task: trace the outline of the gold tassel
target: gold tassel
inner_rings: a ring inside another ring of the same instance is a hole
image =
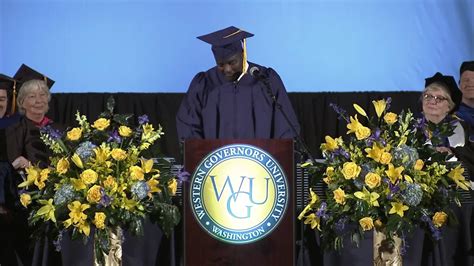
[[[16,110],[16,80],[14,80],[13,87],[12,103],[11,110],[11,114],[14,114]]]
[[[243,39],[243,54],[242,58],[243,56],[242,69],[242,73],[245,73],[246,69],[247,56],[246,45],[246,39]]]

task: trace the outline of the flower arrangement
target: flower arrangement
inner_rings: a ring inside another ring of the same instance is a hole
[[[18,186],[24,189],[20,196],[21,203],[30,209],[30,223],[36,226],[39,233],[43,233],[48,229],[53,232],[57,249],[63,232],[72,230],[72,239],[81,237],[85,240],[91,237],[91,228],[94,227],[95,253],[99,258],[110,250],[109,232],[115,228],[125,229],[137,235],[143,234],[143,220],[147,217],[159,224],[165,233],[169,234],[180,219],[179,210],[172,202],[172,197],[176,192],[178,180],[169,173],[158,169],[153,159],[147,159],[141,156],[164,134],[160,125],[156,130],[145,115],[138,117],[138,121],[132,121],[133,115],[114,114],[114,100],[110,97],[107,103],[107,111],[91,124],[83,114],[75,113],[78,126],[62,132],[49,128],[44,128],[41,132],[41,137],[53,153],[50,166],[44,169],[34,166],[26,169],[27,179]],[[139,123],[135,128],[130,123]]]
[[[322,200],[314,191],[310,190],[311,200],[298,217],[313,228],[320,230],[323,244],[326,248],[339,249],[343,247],[343,237],[349,237],[357,244],[366,231],[375,229],[386,234],[389,240],[399,236],[404,244],[405,236],[417,226],[425,229],[434,240],[439,240],[441,228],[456,221],[455,216],[450,209],[452,202],[460,203],[457,188],[469,190],[469,181],[462,176],[464,169],[457,163],[448,163],[446,154],[436,152],[434,145],[442,143],[442,139],[453,133],[453,123],[449,122],[441,125],[436,125],[421,118],[416,119],[410,111],[398,113],[389,112],[391,99],[372,101],[377,116],[369,117],[363,108],[356,104],[353,105],[358,114],[348,117],[346,111],[335,105],[331,105],[341,118],[347,121],[347,140],[326,136],[321,148],[326,163],[316,165],[305,163],[314,182],[321,179],[327,184],[326,199]],[[358,115],[362,116],[367,123],[360,121]]]

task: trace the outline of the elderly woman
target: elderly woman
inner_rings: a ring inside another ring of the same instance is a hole
[[[23,65],[15,77],[18,81],[22,83],[17,95],[17,102],[18,110],[21,115],[21,120],[5,129],[7,157],[12,166],[19,174],[14,174],[11,179],[14,187],[22,181],[21,175],[27,167],[33,164],[42,167],[46,167],[49,163],[49,150],[40,138],[40,129],[48,125],[55,126],[52,121],[46,115],[49,108],[49,103],[51,96],[49,89],[53,82],[27,66]],[[11,230],[14,234],[13,247],[20,261],[19,265],[30,265],[35,261],[34,254],[43,252],[33,252],[32,248],[33,244],[30,239],[30,229],[27,222],[28,214],[27,210],[19,204],[18,195],[15,195],[15,220]],[[42,251],[41,243],[37,241],[35,248]],[[55,264],[51,259],[47,264]],[[17,194],[17,190],[11,193]]]
[[[446,122],[454,124],[454,133],[446,139],[442,140],[441,145],[437,145],[436,149],[441,152],[445,152],[457,155],[462,150],[469,147],[470,145],[466,131],[469,130],[468,126],[462,121],[451,116],[455,112],[461,101],[461,93],[457,86],[453,76],[445,76],[438,72],[432,77],[426,79],[425,86],[422,96],[422,108],[423,114],[426,120],[438,125]]]
[[[474,151],[472,143],[469,140],[470,129],[465,122],[452,115],[459,105],[461,101],[461,93],[453,77],[436,73],[434,76],[426,79],[425,88],[422,95],[422,108],[425,119],[437,125],[441,126],[445,123],[450,123],[454,125],[454,130],[453,134],[445,139],[441,140],[441,143],[434,143],[438,151],[453,155],[449,161],[461,161],[472,177],[473,173],[473,157]],[[424,256],[428,265],[472,265],[473,261],[467,254],[468,250],[472,247],[472,240],[470,236],[465,233],[469,231],[471,220],[472,205],[463,205],[460,209],[453,205],[452,208],[460,223],[458,227],[450,228],[446,228],[442,233],[442,238],[438,244],[434,247],[424,248],[424,251],[432,251]]]
[[[25,168],[32,164],[39,164],[45,166],[48,162],[48,150],[40,138],[40,133],[39,129],[54,122],[46,116],[49,106],[49,101],[51,97],[46,81],[34,79],[26,82],[22,85],[18,94],[17,100],[19,111],[23,116],[18,123],[8,128],[6,133],[8,141],[8,156],[14,168],[19,169]]]

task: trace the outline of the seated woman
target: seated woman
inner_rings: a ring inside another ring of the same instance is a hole
[[[444,139],[442,144],[435,145],[437,151],[455,155],[450,160],[452,161],[459,160],[463,162],[465,167],[472,172],[472,144],[469,139],[470,128],[465,122],[452,116],[458,107],[461,101],[461,93],[457,86],[453,76],[445,76],[438,72],[432,77],[426,79],[425,86],[422,96],[422,109],[425,119],[435,124],[446,123],[454,123],[454,133],[446,139]]]
[[[461,99],[461,93],[453,77],[436,73],[434,76],[426,79],[425,88],[422,95],[422,107],[423,115],[426,120],[438,125],[442,125],[442,123],[451,123],[455,126],[453,134],[445,139],[441,140],[441,144],[433,143],[436,147],[437,151],[453,155],[449,161],[461,161],[463,165],[472,176],[473,171],[472,163],[473,145],[469,140],[469,127],[461,120],[451,115],[456,109],[460,103]],[[460,208],[453,204],[452,206],[459,222],[459,226],[454,228],[448,228],[443,232],[441,241],[434,247],[429,244],[428,248],[424,247],[426,252],[423,258],[427,260],[422,264],[429,265],[472,265],[472,258],[467,253],[472,245],[472,241],[467,233],[470,229],[472,205],[464,205]]]

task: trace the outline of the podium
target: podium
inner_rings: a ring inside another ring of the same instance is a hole
[[[293,139],[278,140],[268,139],[236,140],[196,140],[184,141],[184,164],[187,171],[192,172],[191,180],[184,185],[183,217],[184,231],[184,265],[291,265],[295,265],[295,208]]]

